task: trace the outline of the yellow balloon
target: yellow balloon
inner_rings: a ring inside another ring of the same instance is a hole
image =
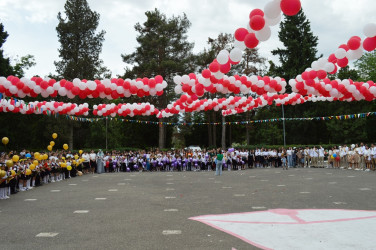
[[[7,159],[6,164],[8,167],[12,167],[13,165],[13,161],[12,160],[8,160]]]
[[[30,169],[26,169],[26,173],[24,174],[28,175],[32,175],[31,174],[32,171]]]
[[[43,160],[47,160],[48,159],[48,155],[46,154],[43,155]]]
[[[50,145],[48,145],[47,148],[49,151],[52,151],[52,146]]]
[[[16,174],[17,173],[13,170],[11,170],[11,175],[13,178]]]
[[[9,138],[5,137],[2,138],[2,142],[5,146],[6,145],[9,143]]]
[[[0,178],[3,178],[5,176],[6,172],[4,170],[0,170]]]
[[[56,144],[55,143],[54,141],[51,141],[50,144],[52,147]]]
[[[68,148],[69,148],[67,144],[64,144],[63,147],[64,150],[68,150]]]
[[[40,154],[41,153],[38,152],[34,153],[34,157],[35,159],[39,160],[40,156]]]
[[[71,166],[67,166],[67,170],[70,171],[72,170],[72,167]]]
[[[36,167],[39,163],[38,160],[34,160],[33,163]]]
[[[79,159],[79,156],[76,154],[74,157],[76,160]]]
[[[68,167],[67,166],[67,164],[63,162],[62,164],[61,162],[61,167],[64,168]]]
[[[52,136],[53,139],[56,139],[58,135],[56,134],[58,133],[53,133]]]
[[[18,162],[19,160],[19,156],[18,155],[14,155],[12,158],[13,162]]]
[[[62,157],[62,160],[65,160],[65,157]]]
[[[36,164],[31,164],[29,167],[29,169],[34,170],[36,166],[34,165]]]
[[[79,150],[79,151],[80,156],[83,152],[83,150]]]

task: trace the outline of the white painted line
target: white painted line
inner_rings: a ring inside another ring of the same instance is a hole
[[[285,187],[287,185],[276,185],[279,187]]]
[[[310,192],[300,192],[300,194],[310,194]]]
[[[359,188],[359,190],[364,191],[368,191],[372,189],[368,188]]]
[[[224,189],[231,189],[233,187],[221,187]]]
[[[62,190],[51,190],[51,192],[60,192]]]
[[[176,197],[171,197],[173,196],[169,197],[165,197],[165,199],[176,199]]]
[[[222,182],[220,181],[216,181],[213,183],[217,183],[217,184]]]
[[[174,185],[174,183],[165,183],[168,185]]]
[[[235,197],[245,197],[245,194],[234,194]]]
[[[167,175],[167,177],[172,177],[174,175]]]
[[[94,178],[98,178],[98,176],[91,176]]]
[[[290,177],[294,177],[296,175],[287,175]]]
[[[117,192],[119,190],[117,189],[110,189],[107,191],[112,192]]]
[[[103,200],[107,200],[107,198],[95,198],[95,200],[102,201]]]
[[[280,174],[282,172],[275,172],[275,174]]]
[[[44,233],[40,233],[35,236],[36,237],[54,237],[58,235],[60,233],[46,232]]]
[[[356,176],[346,176],[349,178],[354,178]]]
[[[332,185],[337,184],[337,182],[329,182],[328,184]]]
[[[172,188],[167,188],[166,191],[174,191],[176,189]]]
[[[255,178],[257,176],[249,176],[249,178]]]
[[[116,185],[123,186],[121,185],[126,185],[126,183],[119,183]]]
[[[37,199],[26,199],[23,201],[37,201]]]
[[[68,184],[71,186],[77,186],[77,184]]]
[[[209,180],[214,180],[216,178],[210,177]]]
[[[79,214],[84,214],[89,212],[89,210],[77,210],[73,212]]]
[[[345,205],[348,203],[344,202],[332,202],[336,205]]]
[[[85,180],[81,180],[84,182],[88,182],[88,180],[86,178]]]
[[[123,179],[126,181],[131,181],[133,179]]]
[[[266,209],[266,207],[259,206],[261,207],[253,207],[251,208],[255,210]]]
[[[135,175],[130,175],[131,177],[135,177]]]
[[[268,182],[270,180],[259,180],[263,182]]]
[[[176,212],[179,210],[177,209],[164,209],[165,212]]]
[[[334,173],[325,173],[328,175],[332,175]]]
[[[306,180],[312,180],[314,178],[306,178]]]
[[[165,235],[179,235],[183,232],[180,230],[163,230],[162,234]]]

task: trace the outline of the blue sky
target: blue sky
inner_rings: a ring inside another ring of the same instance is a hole
[[[188,40],[195,43],[194,51],[198,52],[204,49],[208,37],[215,37],[221,32],[232,33],[239,27],[245,27],[250,11],[255,8],[263,8],[269,0],[249,0],[245,1],[237,0],[182,0],[178,1],[166,0],[140,0],[136,1],[124,0],[88,0],[91,9],[101,14],[99,30],[104,29],[106,33],[101,56],[105,64],[112,72],[114,76],[124,73],[125,64],[121,61],[121,53],[132,53],[137,45],[134,25],[138,22],[143,23],[146,19],[144,13],[155,8],[159,9],[168,16],[179,15],[186,13],[192,24],[188,34]],[[58,60],[58,51],[59,45],[56,32],[57,20],[57,13],[64,10],[65,1],[61,0],[0,0],[0,19],[9,35],[8,39],[3,48],[6,55],[12,58],[28,54],[34,55],[37,65],[26,72],[28,78],[37,75],[44,76],[55,72],[54,60]],[[313,33],[319,37],[319,53],[326,56],[335,51],[340,44],[345,43],[351,36],[356,35],[363,37],[362,30],[365,24],[376,21],[376,2],[372,0],[302,0],[302,7],[307,17],[310,21]],[[272,38],[258,46],[261,55],[275,61],[271,55],[270,51],[282,45],[278,40],[278,26],[272,27]]]

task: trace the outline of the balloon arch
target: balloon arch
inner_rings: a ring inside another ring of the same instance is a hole
[[[367,24],[363,29],[364,39],[354,35],[345,43],[340,45],[337,50],[327,58],[321,58],[311,63],[311,68],[307,68],[303,73],[288,81],[279,77],[226,75],[232,67],[241,61],[243,52],[246,48],[254,48],[271,37],[271,27],[280,23],[282,13],[291,16],[296,15],[301,8],[301,2],[297,0],[273,0],[265,5],[264,9],[255,9],[250,12],[249,21],[246,28],[238,28],[234,34],[235,39],[234,47],[231,51],[225,50],[220,51],[209,67],[198,74],[193,73],[186,75],[174,77],[175,91],[181,97],[160,111],[150,103],[118,104],[101,104],[92,106],[92,115],[97,117],[136,116],[149,116],[154,115],[158,118],[162,118],[185,112],[195,112],[212,110],[221,111],[223,116],[233,115],[269,105],[293,105],[300,104],[310,101],[373,101],[376,97],[376,85],[373,81],[363,82],[355,82],[350,79],[340,80],[330,80],[327,74],[335,74],[339,68],[347,66],[349,62],[360,58],[364,51],[373,51],[376,47],[376,23]],[[30,79],[10,76],[0,78],[0,95],[13,98],[2,99],[0,103],[0,112],[9,112],[25,114],[56,114],[80,116],[89,116],[90,109],[87,103],[81,104],[57,102],[38,101],[27,103],[15,98],[34,97],[53,98],[59,96],[65,96],[71,99],[78,97],[82,99],[93,98],[110,99],[127,98],[134,95],[140,97],[162,95],[167,83],[163,77],[128,79],[81,80],[77,78],[72,81],[63,80],[57,81],[53,79],[34,77]],[[235,94],[228,98],[200,99],[206,92],[226,94]],[[253,93],[257,94],[258,98],[235,96],[240,93],[245,95]],[[287,84],[291,87],[292,93],[285,93]]]

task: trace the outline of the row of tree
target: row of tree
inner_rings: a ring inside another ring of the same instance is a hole
[[[71,148],[95,148],[108,146],[109,148],[132,147],[140,148],[153,147],[165,148],[198,145],[205,147],[227,147],[233,143],[250,144],[283,144],[283,131],[281,123],[267,123],[247,125],[163,126],[107,121],[91,123],[74,122],[62,117],[31,116],[3,113],[0,117],[1,126],[0,135],[11,138],[11,146],[17,148],[25,147],[36,148],[47,146],[52,132],[59,133],[58,144],[69,142]],[[232,34],[219,34],[217,38],[208,38],[208,47],[198,54],[193,53],[194,44],[189,41],[187,34],[191,25],[186,15],[168,17],[157,9],[145,13],[147,19],[144,23],[135,25],[138,45],[134,53],[121,55],[124,62],[129,66],[121,77],[126,78],[149,77],[161,74],[169,84],[162,97],[146,97],[141,101],[149,101],[161,109],[176,98],[172,78],[177,74],[181,75],[200,71],[208,66],[219,51],[226,48],[231,49],[233,38]],[[59,53],[59,61],[55,62],[57,75],[49,75],[54,78],[72,80],[77,77],[83,79],[109,78],[112,74],[104,65],[100,58],[105,31],[97,31],[100,15],[96,12],[91,10],[86,0],[67,0],[62,13],[58,13],[58,25],[56,29],[60,44]],[[318,59],[317,50],[318,39],[311,31],[309,22],[302,9],[297,16],[286,17],[280,26],[279,38],[285,47],[272,50],[273,54],[279,57],[279,62],[269,61],[270,68],[267,70],[266,59],[259,55],[257,49],[246,49],[242,62],[231,70],[230,74],[266,74],[291,79],[309,67],[312,61]],[[286,122],[287,144],[297,144],[348,143],[355,141],[375,142],[376,137],[374,117],[349,121]],[[363,102],[337,103],[310,103],[294,106],[285,107],[285,117],[304,117],[347,114],[371,111],[375,111],[375,102]],[[336,77],[343,79],[350,78],[354,80],[376,80],[375,65],[376,57],[375,53],[368,53],[356,63],[357,70],[346,68],[342,69]],[[0,75],[14,75],[22,77],[25,69],[34,65],[33,56],[27,55],[12,66],[9,59],[3,55],[3,50],[0,50]],[[279,118],[281,114],[281,107],[270,106],[265,108],[226,118],[226,121]],[[159,121],[176,121],[217,123],[225,121],[219,112],[206,112],[186,114]],[[0,23],[0,49],[8,36]],[[87,102],[91,105],[102,103],[105,100],[82,100],[75,98],[74,103]],[[132,97],[124,100],[117,100],[114,102],[140,102],[139,98]],[[224,95],[206,93],[205,98],[220,98]],[[157,121],[155,117],[141,117],[135,119]],[[73,101],[61,97],[53,99],[59,101]]]

